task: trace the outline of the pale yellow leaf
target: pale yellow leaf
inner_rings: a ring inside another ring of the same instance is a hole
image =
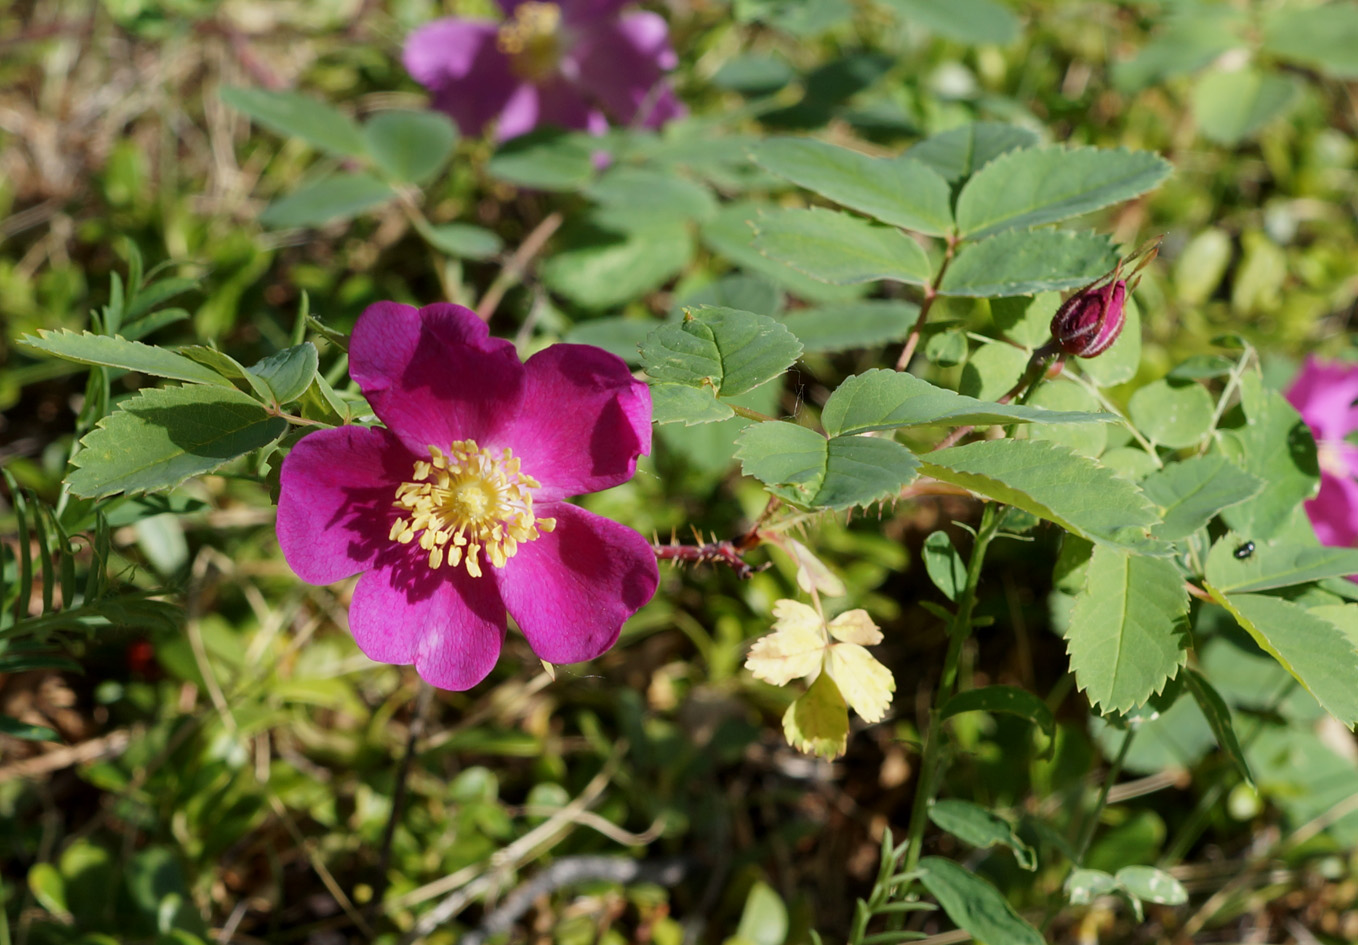
[[[831,759],[843,753],[846,747],[849,728],[847,710],[842,696],[832,679],[823,674],[787,710],[783,718],[784,733],[787,740],[797,750]]]
[[[842,613],[829,623],[828,630],[833,637],[845,643],[863,645],[874,645],[881,642],[883,638],[881,633],[866,611],[861,608]]]
[[[869,723],[880,722],[890,705],[895,688],[895,681],[890,671],[861,646],[849,642],[831,646],[826,671],[836,682],[844,698],[859,716]]]
[[[773,606],[774,625],[775,630],[813,630],[819,634],[824,626],[823,619],[817,611],[808,605],[788,599],[779,599]]]
[[[813,553],[803,544],[792,538],[785,539],[786,547],[797,565],[796,579],[801,589],[809,595],[814,587],[820,594],[827,596],[843,596],[846,592],[843,582]]]
[[[755,641],[744,665],[755,677],[775,685],[785,685],[792,680],[810,675],[821,668],[827,643],[820,629],[792,624]]]

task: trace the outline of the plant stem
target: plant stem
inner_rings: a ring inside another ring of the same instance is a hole
[[[908,846],[902,870],[908,873],[917,867],[920,857],[929,804],[938,778],[943,734],[940,710],[953,693],[962,647],[972,632],[972,617],[981,570],[988,547],[999,530],[1003,518],[994,503],[985,506],[969,561],[966,582],[958,601],[958,607],[949,626],[949,645],[930,716],[909,825]]]
[[[1082,828],[1075,852],[1076,856],[1073,867],[1082,866],[1095,831],[1102,811],[1106,805],[1108,794],[1120,774],[1121,768],[1129,751],[1137,729],[1130,726],[1127,730],[1117,755],[1111,764],[1100,790],[1094,809],[1090,811]]]
[[[489,321],[508,289],[522,278],[530,262],[543,248],[550,238],[561,225],[564,219],[560,212],[553,212],[543,219],[529,234],[505,265],[477,304],[475,310],[478,316],[484,321]]]
[[[897,371],[905,371],[916,349],[930,310],[938,294],[937,286],[941,284],[944,275],[954,256],[958,240],[954,237],[948,237],[944,258],[936,275],[924,288],[924,294],[918,315],[895,366]]]
[[[371,900],[375,907],[380,907],[387,888],[390,859],[395,830],[403,810],[409,773],[412,766],[417,742],[422,735],[434,692],[430,684],[420,680],[414,706],[411,713],[406,743],[397,772],[390,816],[385,828],[379,850],[379,860]]]
[[[775,420],[775,418],[764,414],[758,411],[732,403],[725,404],[737,415],[752,420],[762,422],[770,422]]]

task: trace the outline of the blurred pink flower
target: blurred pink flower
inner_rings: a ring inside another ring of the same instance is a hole
[[[375,661],[415,665],[420,676],[439,688],[465,690],[486,677],[499,657],[509,611],[539,657],[553,664],[596,658],[617,640],[622,623],[652,597],[659,579],[654,551],[642,534],[565,502],[568,497],[616,486],[633,476],[638,455],[650,451],[651,404],[647,386],[633,379],[621,359],[592,346],[556,344],[520,363],[512,344],[492,337],[473,311],[450,303],[414,308],[386,301],[369,306],[355,326],[350,348],[351,374],[386,427],[349,426],[312,433],[297,443],[283,463],[276,532],[286,561],[304,581],[327,584],[362,572],[349,609],[350,630],[362,651]]]
[[[1358,546],[1358,460],[1358,447],[1345,439],[1358,428],[1358,364],[1322,361],[1311,355],[1288,391],[1286,397],[1310,428],[1317,445],[1321,482],[1319,493],[1306,503],[1306,510],[1320,541],[1325,545],[1350,547]]]
[[[662,75],[677,65],[677,58],[669,43],[667,22],[656,13],[640,11],[619,15],[626,0],[497,0],[507,16],[504,22],[454,18],[434,20],[408,36],[403,57],[408,73],[432,92],[434,107],[450,115],[465,135],[479,134],[495,118],[497,139],[504,140],[527,132],[544,123],[602,134],[610,120],[626,125],[638,122],[653,129],[684,112]]]

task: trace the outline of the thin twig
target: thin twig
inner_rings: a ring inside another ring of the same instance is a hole
[[[492,317],[503,297],[510,287],[521,280],[530,262],[542,249],[548,240],[562,224],[564,218],[560,212],[553,212],[539,222],[507,262],[478,303],[475,310],[478,316],[485,322]]]
[[[395,830],[401,815],[408,790],[408,780],[418,740],[422,737],[434,690],[427,682],[420,680],[404,750],[398,770],[391,811],[382,838],[372,900],[375,904],[380,904],[387,888],[391,853]]]

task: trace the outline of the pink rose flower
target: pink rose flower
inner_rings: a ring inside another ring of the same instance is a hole
[[[1317,535],[1324,546],[1358,547],[1358,447],[1344,439],[1358,427],[1358,365],[1322,361],[1311,355],[1286,394],[1288,400],[1298,411],[1311,430],[1317,445],[1321,482],[1319,493],[1304,505]]]
[[[662,75],[677,64],[665,20],[653,12],[618,13],[627,0],[497,0],[507,16],[504,22],[451,18],[431,21],[407,37],[403,58],[408,73],[432,92],[433,106],[451,116],[464,134],[475,135],[496,118],[496,138],[503,141],[548,123],[598,134],[607,129],[609,120],[655,128],[684,112]]]
[[[448,303],[414,307],[383,301],[367,308],[355,327],[350,347],[351,374],[386,427],[351,426],[314,432],[297,443],[283,463],[276,532],[285,558],[302,580],[325,585],[362,572],[349,611],[351,631],[362,652],[378,662],[414,665],[422,678],[439,688],[465,690],[483,679],[498,660],[509,611],[540,658],[555,664],[593,659],[615,643],[623,623],[652,597],[659,579],[651,544],[636,531],[567,503],[566,498],[608,488],[628,480],[652,442],[650,393],[615,356],[593,346],[557,344],[520,363],[512,343],[490,337],[486,326],[470,309]]]

